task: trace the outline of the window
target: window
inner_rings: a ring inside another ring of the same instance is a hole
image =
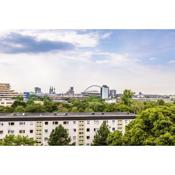
[[[1,129],[0,134],[3,134],[3,130],[2,131]]]
[[[15,125],[15,123],[13,122],[9,122],[10,127],[11,126]]]
[[[25,133],[25,130],[19,130],[19,133]]]
[[[70,122],[66,121],[63,121],[63,124],[68,124]]]
[[[90,130],[90,128],[87,128],[86,131],[89,132]]]
[[[76,128],[74,128],[73,131],[76,132]]]
[[[94,133],[96,130],[96,128],[94,128]]]
[[[30,130],[30,133],[33,133],[33,130]]]
[[[76,124],[76,121],[73,121],[73,124]]]
[[[112,123],[115,124],[115,120],[112,120]]]
[[[0,123],[1,126],[3,126],[3,123]]]
[[[25,125],[25,122],[19,122],[19,125]]]
[[[48,125],[48,122],[45,122],[45,125]]]
[[[54,125],[58,125],[58,122],[56,121],[53,122]]]
[[[122,127],[118,127],[119,130],[122,130]]]
[[[118,124],[122,124],[122,120],[118,120]]]
[[[48,133],[48,129],[45,129],[44,132],[47,133]]]
[[[46,137],[45,136],[44,141],[48,141],[48,138]]]
[[[83,132],[79,132],[79,134],[83,134]]]
[[[87,124],[90,124],[90,120],[87,120]]]
[[[30,122],[30,125],[33,125],[33,122]]]
[[[112,131],[115,131],[115,128],[112,128]]]
[[[73,140],[76,140],[76,136],[73,136]]]
[[[90,139],[90,136],[85,137],[88,139]]]
[[[8,134],[14,134],[14,130],[8,130]]]

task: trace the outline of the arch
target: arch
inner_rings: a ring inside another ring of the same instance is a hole
[[[101,88],[101,86],[97,85],[92,85],[88,87],[83,91],[86,92],[87,92],[87,90],[93,87],[96,87]]]

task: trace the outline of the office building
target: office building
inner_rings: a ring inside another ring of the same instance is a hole
[[[110,131],[120,130],[123,134],[125,131],[125,126],[131,121],[135,118],[135,114],[124,113],[110,112],[101,113],[96,113],[39,113],[41,114],[35,113],[11,114],[6,114],[0,113],[0,139],[3,139],[5,136],[10,134],[17,135],[27,136],[36,140],[38,145],[48,145],[48,140],[51,133],[53,129],[61,124],[68,132],[71,139],[71,143],[77,145],[91,145],[95,135],[98,130],[103,122],[106,121],[108,125]]]
[[[107,85],[103,85],[101,88],[101,98],[104,99],[108,99],[109,97],[109,87]]]
[[[110,93],[109,94],[111,98],[115,98],[117,94],[116,95],[116,90],[110,90]]]

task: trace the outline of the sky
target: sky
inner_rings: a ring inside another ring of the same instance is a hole
[[[125,89],[130,89],[137,93],[139,92],[153,94],[175,94],[175,30],[10,30],[0,31],[0,82],[5,83],[10,83],[13,89],[20,92],[27,91],[32,91],[36,86],[41,87],[43,92],[48,92],[50,86],[54,86],[57,93],[62,93],[68,90],[70,86],[74,86],[74,88],[77,93],[81,92],[91,85],[108,85],[111,89],[115,89],[120,93]]]

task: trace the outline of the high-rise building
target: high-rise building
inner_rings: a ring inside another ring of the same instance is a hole
[[[10,89],[10,84],[6,83],[0,83],[0,99],[11,99],[18,96],[19,94],[13,90]]]
[[[109,87],[107,85],[103,85],[101,88],[101,98],[104,99],[108,99],[109,97]]]
[[[116,90],[110,90],[110,94],[109,92],[111,98],[117,97],[116,96]]]
[[[37,87],[34,88],[35,94],[41,94],[42,92],[41,93],[41,88]]]
[[[30,92],[24,92],[23,94],[23,98],[24,102],[27,102],[28,101],[30,96]]]

